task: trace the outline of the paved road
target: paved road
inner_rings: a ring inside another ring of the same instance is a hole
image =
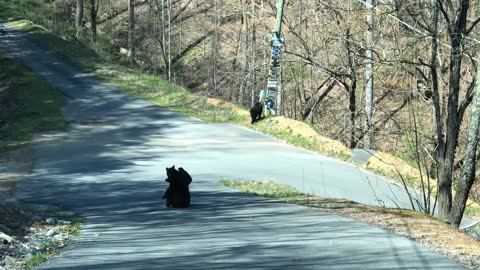
[[[69,248],[52,261],[42,265],[41,269],[464,269],[457,264],[410,241],[370,226],[316,210],[255,197],[228,189],[217,183],[220,178],[272,180],[294,186],[306,192],[329,196],[349,198],[364,203],[394,205],[391,200],[395,197],[399,205],[408,206],[404,192],[399,188],[353,166],[289,146],[280,141],[248,129],[227,124],[213,124],[182,116],[144,101],[130,97],[120,90],[83,73],[73,66],[34,44],[20,33],[10,30],[8,36],[0,38],[0,50],[12,55],[46,79],[70,100],[63,113],[72,124],[68,132],[44,134],[36,137],[34,175],[17,186],[16,195],[23,200],[40,203],[47,203],[73,209],[88,218],[81,237]],[[160,198],[166,186],[164,168],[173,164],[186,168],[194,178],[191,188],[193,206],[188,209],[166,209]]]

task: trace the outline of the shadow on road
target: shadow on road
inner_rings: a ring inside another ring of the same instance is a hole
[[[411,242],[366,225],[306,208],[256,197],[222,188],[207,175],[195,178],[192,187],[192,206],[187,209],[177,209],[165,208],[164,201],[160,199],[166,186],[162,179],[144,179],[140,181],[109,180],[93,183],[63,183],[54,179],[41,179],[46,186],[55,185],[62,192],[31,192],[23,194],[33,198],[40,194],[42,202],[65,202],[78,211],[85,214],[87,221],[83,235],[71,249],[64,252],[58,259],[62,266],[57,268],[47,263],[43,269],[242,269],[453,269],[447,259],[433,254]]]

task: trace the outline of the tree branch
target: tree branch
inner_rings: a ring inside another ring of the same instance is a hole
[[[350,79],[350,74],[346,73],[342,73],[331,70],[322,66],[309,57],[304,56],[294,52],[286,51],[285,50],[285,54],[287,54],[295,56],[303,60],[302,62],[313,66],[319,69],[324,72],[328,75],[333,77],[338,80],[343,86],[344,82],[344,78],[346,77]]]
[[[445,9],[441,0],[437,0],[438,5],[439,9],[443,15],[447,23],[448,27],[447,26],[450,35],[453,31],[451,23],[449,17],[448,13]]]
[[[480,17],[478,17],[467,30],[466,33],[466,35],[469,35],[472,30],[480,23]]]
[[[211,31],[204,35],[199,38],[191,43],[184,49],[172,59],[172,65],[173,65],[177,62],[190,51],[196,46],[202,42],[212,34],[215,32]]]

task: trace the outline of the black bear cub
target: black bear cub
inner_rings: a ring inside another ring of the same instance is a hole
[[[250,110],[250,114],[252,121],[251,119],[251,124],[253,124],[257,121],[261,119],[262,109],[263,111],[263,106],[261,102],[256,102],[252,108]]]
[[[186,208],[190,206],[190,198],[189,185],[192,181],[191,176],[182,168],[175,169],[175,166],[169,167],[166,168],[167,179],[164,180],[169,183],[169,185],[162,199],[166,199],[166,207],[181,208]]]

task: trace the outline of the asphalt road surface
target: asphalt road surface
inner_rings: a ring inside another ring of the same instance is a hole
[[[326,196],[346,198],[364,203],[408,207],[409,203],[402,189],[351,165],[289,146],[281,141],[248,129],[228,124],[211,124],[181,115],[129,96],[123,91],[83,73],[77,68],[36,45],[21,33],[8,29],[7,35],[0,37],[0,50],[16,58],[44,78],[68,98],[68,104],[64,109],[64,116],[71,124],[67,132],[42,134],[37,136],[34,144],[35,160],[34,175],[17,186],[16,197],[25,201],[51,204],[71,209],[86,217],[86,223],[79,238],[56,258],[42,265],[40,269],[393,269],[464,269],[460,265],[413,242],[368,225],[313,209],[260,198],[229,189],[218,184],[219,179],[256,180],[270,180],[291,185],[305,192]],[[173,164],[184,167],[194,177],[191,185],[192,205],[189,209],[167,209],[161,197],[166,187],[164,168]]]

